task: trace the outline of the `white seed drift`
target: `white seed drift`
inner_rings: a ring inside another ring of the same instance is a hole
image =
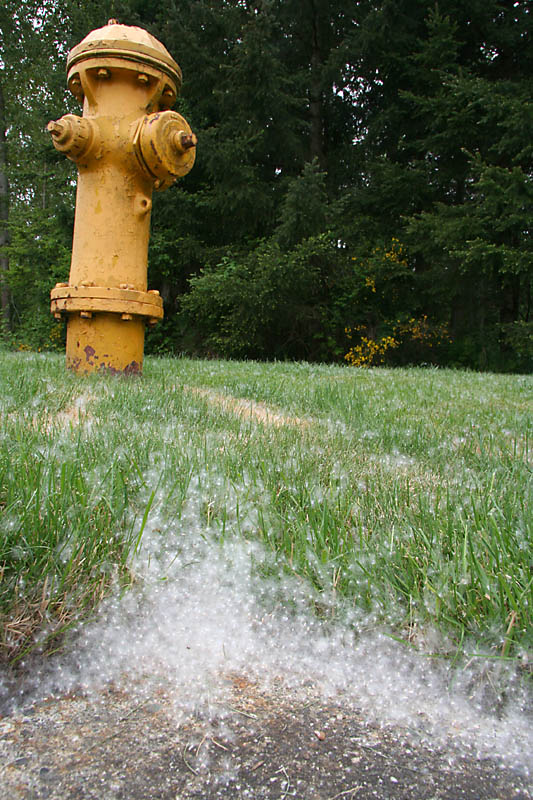
[[[491,665],[476,658],[467,670],[453,676],[448,664],[423,658],[377,629],[371,616],[357,615],[341,623],[326,623],[309,614],[309,604],[318,598],[305,582],[278,572],[268,581],[255,575],[259,563],[275,569],[275,561],[260,545],[239,539],[217,542],[201,518],[209,491],[207,477],[192,481],[180,520],[169,528],[163,508],[155,509],[144,532],[142,548],[134,564],[139,586],[123,596],[118,593],[103,604],[98,621],[80,628],[71,653],[56,662],[52,671],[38,675],[40,694],[64,692],[76,688],[95,693],[111,681],[145,697],[162,690],[178,723],[193,711],[211,719],[224,716],[230,703],[231,676],[241,675],[266,687],[282,686],[297,693],[312,685],[324,699],[337,700],[346,708],[353,707],[380,724],[399,726],[403,736],[414,736],[433,746],[460,745],[482,756],[495,758],[505,765],[527,770],[533,747],[533,732],[524,697],[518,689],[499,714],[489,712],[483,701],[483,674]],[[244,495],[244,486],[234,490]]]

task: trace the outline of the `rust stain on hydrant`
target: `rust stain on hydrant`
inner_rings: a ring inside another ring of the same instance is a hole
[[[55,147],[78,165],[78,182],[71,269],[68,283],[57,283],[51,294],[51,311],[57,319],[67,316],[66,362],[69,368],[79,372],[108,371],[112,373],[135,374],[142,372],[145,324],[154,325],[163,317],[163,302],[156,290],[147,291],[147,258],[153,189],[163,190],[189,171],[194,164],[197,140],[183,116],[169,110],[174,103],[181,86],[181,69],[162,44],[143,29],[122,25],[111,19],[106,26],[93,31],[68,53],[68,88],[83,105],[83,116],[68,114],[47,125]]]

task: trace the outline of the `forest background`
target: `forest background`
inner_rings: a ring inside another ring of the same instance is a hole
[[[531,10],[528,2],[501,0],[198,0],[25,0],[4,0],[0,10],[0,270],[3,342],[18,349],[61,349],[64,330],[49,314],[49,292],[55,282],[68,279],[76,187],[76,166],[55,151],[45,129],[48,121],[81,109],[66,89],[66,59],[69,49],[110,18],[146,28],[164,43],[184,71],[183,92],[175,108],[187,118],[199,139],[195,169],[171,189],[154,197],[148,283],[165,298],[165,321],[147,335],[147,352],[266,359],[300,359],[365,365],[429,363],[486,370],[528,371],[533,368],[532,282],[533,136]]]

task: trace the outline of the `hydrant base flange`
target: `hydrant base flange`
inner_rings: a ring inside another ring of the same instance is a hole
[[[51,294],[51,310],[52,314],[64,312],[104,312],[131,315],[142,317],[155,321],[163,318],[163,302],[161,297],[153,291],[147,292],[109,287],[88,287],[69,286],[52,289]]]

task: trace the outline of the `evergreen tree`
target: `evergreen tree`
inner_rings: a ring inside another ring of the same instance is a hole
[[[450,58],[440,64],[436,60],[431,69],[438,83],[423,93],[410,92],[405,94],[416,116],[424,120],[424,133],[412,141],[413,152],[428,163],[428,181],[434,188],[432,204],[411,218],[409,237],[424,266],[427,283],[441,285],[437,298],[441,309],[448,307],[454,333],[476,350],[478,366],[494,365],[524,367],[528,364],[518,352],[511,353],[509,346],[524,323],[529,323],[531,288],[533,277],[533,248],[529,220],[533,197],[531,136],[533,132],[533,113],[528,86],[532,63],[527,47],[529,35],[528,14],[524,3],[493,3],[484,5],[478,24],[477,47],[468,47],[469,60],[463,66]],[[444,30],[448,41],[455,37],[456,52],[460,52],[458,26],[435,12],[430,19],[431,26],[426,51]],[[422,51],[416,56],[426,58]]]
[[[198,162],[191,176],[174,193],[185,213],[173,227],[178,238],[175,264],[187,277],[196,272],[192,254],[197,254],[197,270],[208,264],[209,270],[191,283],[193,298],[181,298],[187,313],[186,328],[193,324],[195,295],[200,306],[205,306],[202,279],[214,286],[212,271],[220,264],[220,290],[232,295],[221,287],[233,272],[227,269],[226,257],[234,264],[241,264],[253,283],[255,266],[260,264],[263,276],[269,262],[275,284],[280,255],[273,255],[271,263],[264,253],[284,252],[287,265],[293,256],[292,246],[327,232],[335,218],[326,208],[338,192],[337,177],[345,183],[349,170],[340,166],[341,155],[347,164],[355,128],[353,104],[342,99],[350,81],[345,64],[354,22],[348,11],[352,3],[306,3],[303,15],[300,3],[267,1],[254,3],[190,2],[185,8],[165,10],[164,40],[176,51],[182,42],[184,81],[182,101],[199,135]],[[307,320],[310,297],[290,308],[291,280],[278,284],[279,306],[276,314],[287,313],[287,330],[298,312]],[[306,355],[314,357],[311,343],[320,339],[317,329],[323,322],[316,293],[315,329],[299,336]],[[270,355],[283,352],[283,346],[273,334]],[[169,209],[174,203],[171,195],[160,204]],[[255,347],[249,330],[249,353]],[[156,238],[160,211],[155,211]],[[307,264],[311,275],[317,264]],[[264,249],[265,240],[273,243],[271,248]],[[268,356],[268,346],[261,346]],[[310,164],[316,161],[317,171]]]
[[[391,345],[385,356],[393,363],[427,359],[475,366],[527,369],[532,365],[531,295],[532,265],[530,221],[532,167],[531,44],[529,4],[520,0],[450,0],[437,4],[430,0],[162,0],[157,5],[143,0],[27,0],[6,0],[0,11],[0,270],[4,311],[10,310],[16,336],[33,331],[33,343],[49,337],[48,292],[55,280],[67,277],[76,169],[54,151],[43,129],[49,119],[80,107],[66,92],[64,67],[69,49],[110,17],[147,28],[164,43],[183,69],[184,87],[175,109],[188,119],[199,138],[195,168],[184,180],[154,198],[149,264],[151,285],[162,290],[166,319],[147,336],[148,348],[263,357],[338,358],[359,347],[354,337]],[[435,345],[438,331],[446,341],[439,353],[417,346],[423,340]],[[450,345],[443,333],[448,326],[455,341]]]
[[[531,68],[529,15],[526,3],[493,1],[436,4],[402,1],[369,5],[358,32],[365,133],[357,145],[364,167],[360,184],[354,188],[349,206],[356,222],[350,232],[366,243],[367,256],[375,245],[376,233],[384,239],[392,235],[409,244],[411,265],[416,283],[411,310],[451,324],[456,344],[450,355],[460,363],[497,367],[498,325],[528,319],[531,278],[531,249],[527,208],[531,197],[531,169],[529,88]],[[504,350],[508,368],[513,366]]]
[[[4,319],[14,330],[15,336],[28,337],[32,345],[53,345],[49,337],[54,327],[49,311],[49,292],[53,281],[63,279],[68,267],[74,193],[74,169],[52,149],[45,128],[48,121],[70,110],[65,85],[64,69],[67,50],[63,31],[64,5],[60,0],[29,0],[22,5],[14,0],[6,0],[0,11],[0,93],[2,97],[0,120],[0,197],[4,232],[0,233],[3,283],[2,300]]]

